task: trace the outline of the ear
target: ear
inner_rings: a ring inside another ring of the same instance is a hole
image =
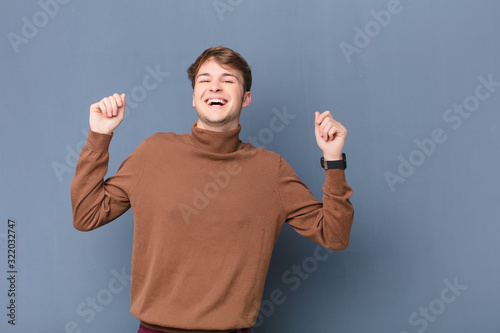
[[[251,102],[251,92],[247,91],[246,93],[245,91],[243,98],[242,107],[247,107]]]
[[[192,106],[195,107],[195,103],[194,92],[193,93]]]

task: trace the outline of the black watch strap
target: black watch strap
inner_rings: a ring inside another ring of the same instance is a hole
[[[347,167],[346,158],[346,154],[344,153],[342,153],[342,160],[330,161],[326,161],[323,156],[320,160],[321,166],[321,167],[325,169],[325,170],[330,169],[341,169],[345,170]]]

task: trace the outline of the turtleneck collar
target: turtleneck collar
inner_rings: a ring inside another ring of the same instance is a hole
[[[198,128],[196,123],[194,123],[191,128],[190,139],[195,146],[200,149],[207,152],[223,154],[231,153],[236,151],[242,142],[239,138],[239,134],[241,130],[241,126],[240,124],[234,129],[228,131],[220,132],[212,131]]]

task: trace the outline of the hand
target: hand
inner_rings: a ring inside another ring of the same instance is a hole
[[[90,115],[89,117],[90,129],[95,132],[106,134],[111,134],[116,129],[123,119],[126,104],[125,101],[125,94],[118,94],[116,93],[111,96],[103,98],[100,102],[95,103],[90,106]]]
[[[342,160],[342,152],[345,141],[347,135],[347,131],[345,127],[334,119],[329,111],[326,111],[320,114],[317,110],[315,113],[315,130],[316,140],[319,147],[323,152],[324,160]]]

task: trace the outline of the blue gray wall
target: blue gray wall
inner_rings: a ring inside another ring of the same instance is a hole
[[[37,0],[0,2],[1,117],[0,126],[0,332],[137,332],[138,321],[129,314],[129,278],[133,220],[130,212],[108,226],[89,233],[73,230],[69,190],[77,156],[88,131],[88,105],[115,92],[127,92],[127,117],[117,131],[111,146],[110,175],[144,138],[158,131],[187,132],[197,116],[191,106],[191,88],[184,71],[206,47],[223,44],[240,52],[253,67],[254,83],[252,105],[243,111],[241,138],[281,153],[320,200],[324,176],[318,162],[320,155],[313,134],[314,111],[330,110],[347,128],[348,181],[355,190],[352,200],[356,210],[350,248],[342,252],[328,253],[285,225],[273,255],[256,332],[476,332],[500,332],[499,218],[500,110],[499,22],[500,2],[492,0],[271,1],[258,0],[158,1]],[[269,129],[272,118],[287,113],[282,132]],[[8,323],[10,302],[15,301],[15,326]],[[8,247],[16,252],[9,258]]]

